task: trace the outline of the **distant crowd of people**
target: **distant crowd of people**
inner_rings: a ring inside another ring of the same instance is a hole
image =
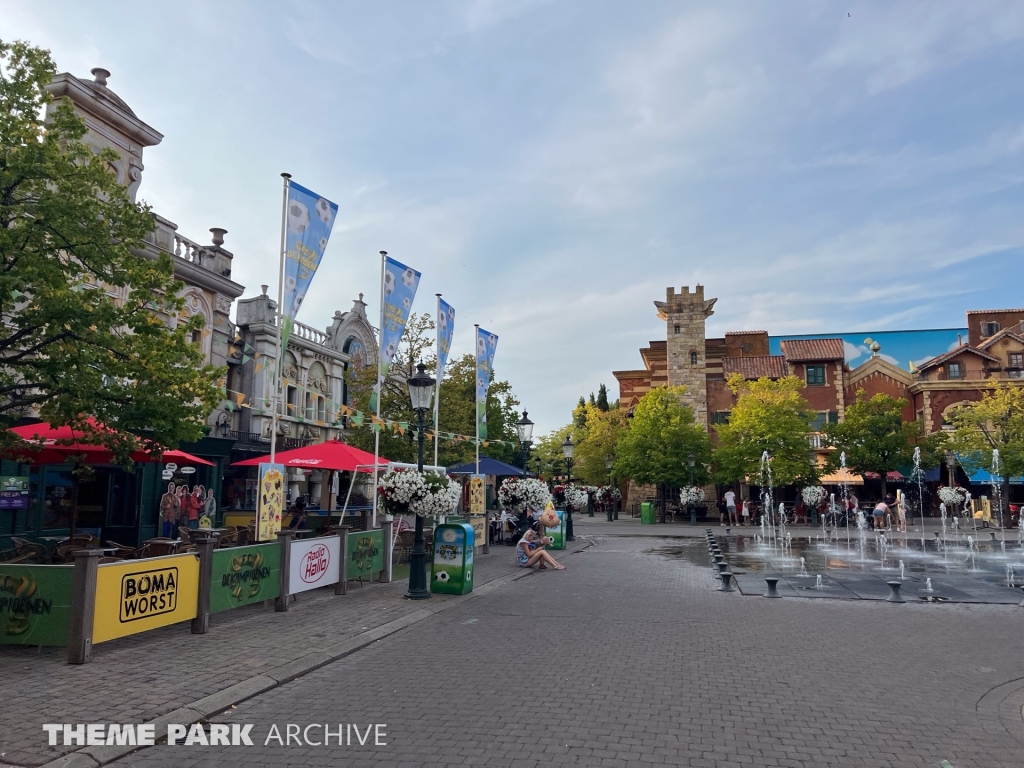
[[[782,514],[777,507],[765,511],[757,501],[743,499],[739,504],[735,493],[730,489],[724,495],[719,509],[721,526],[759,526],[763,516],[767,524],[808,524],[808,507],[800,495],[792,505],[786,505]],[[878,501],[865,516],[869,517],[873,528],[883,530],[894,524],[899,530],[905,530],[908,508],[904,496],[897,502],[896,497],[887,493],[884,499]],[[831,499],[825,498],[815,507],[820,518],[830,516],[849,520],[851,525],[856,525],[856,517],[861,503],[852,491],[845,499],[836,499],[834,511]],[[779,515],[785,514],[785,521]]]

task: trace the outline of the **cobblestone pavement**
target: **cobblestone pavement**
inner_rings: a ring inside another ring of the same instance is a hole
[[[148,768],[207,766],[409,766],[483,765],[517,768],[552,765],[623,766],[658,764],[716,768],[835,766],[993,768],[1022,765],[1024,665],[1020,639],[1024,609],[1008,606],[757,599],[717,592],[710,568],[685,559],[649,553],[665,544],[649,537],[597,537],[595,547],[567,557],[568,571],[540,573],[465,602],[212,718],[213,722],[253,724],[254,747],[152,747],[124,758],[115,765]],[[387,746],[262,746],[272,723],[285,735],[287,724],[386,723]]]
[[[66,648],[0,646],[0,766],[7,764],[35,766],[76,748],[48,747],[40,736],[42,723],[139,723],[148,721],[314,651],[420,610],[424,604],[403,599],[407,581],[388,584],[350,585],[348,596],[335,596],[332,588],[303,593],[285,614],[259,604],[212,615],[209,634],[191,635],[188,622],[95,646],[92,663],[79,666],[66,665]],[[517,572],[511,547],[491,547],[491,554],[476,558],[475,578],[477,586]],[[433,608],[451,598],[437,595],[429,602]]]

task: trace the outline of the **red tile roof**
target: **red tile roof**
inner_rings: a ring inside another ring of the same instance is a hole
[[[736,331],[726,332],[725,336],[746,335],[767,335],[767,331],[761,330],[753,330],[749,331]]]
[[[1011,338],[1019,342],[1024,343],[1024,337],[1015,332],[1011,327],[1000,331],[996,334],[990,337],[983,343],[978,346],[979,349],[984,351],[1001,339]]]
[[[745,379],[771,378],[775,379],[784,377],[788,375],[788,369],[782,355],[768,355],[761,356],[727,357],[722,360],[723,375],[727,377],[737,373],[743,375]]]
[[[992,362],[999,362],[999,359],[985,352],[971,346],[966,343],[948,352],[938,356],[916,367],[919,372],[941,364],[962,353],[970,353]]]
[[[971,310],[967,312],[968,315],[979,314],[992,314],[1015,313],[1024,313],[1024,308],[1017,308],[1015,309],[1002,309],[980,310]]]
[[[823,339],[794,339],[780,341],[781,348],[786,361],[793,362],[843,360],[845,356],[842,339],[837,338],[827,338]]]

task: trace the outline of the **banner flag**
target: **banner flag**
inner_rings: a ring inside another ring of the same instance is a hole
[[[409,317],[420,279],[421,273],[400,263],[389,257],[385,257],[383,284],[383,298],[380,338],[380,363],[378,371],[378,381],[371,397],[370,410],[377,410],[377,399],[382,382],[386,379],[391,364],[396,354]]]
[[[437,382],[441,381],[449,355],[454,328],[455,316],[455,309],[439,297],[437,321],[438,332],[437,369]],[[439,392],[439,385],[434,393]]]
[[[487,393],[492,372],[494,356],[498,337],[477,326],[476,343],[476,401],[478,440],[485,440],[487,436],[486,407]]]
[[[326,249],[338,209],[336,204],[293,182],[289,182],[286,212],[285,257],[283,299],[280,310],[282,317],[282,350],[287,349],[287,343],[294,321]]]

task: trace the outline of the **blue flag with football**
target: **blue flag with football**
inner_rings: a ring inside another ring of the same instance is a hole
[[[482,328],[477,327],[476,340],[476,394],[477,428],[479,440],[487,440],[486,406],[488,390],[493,367],[493,361],[498,337]]]

